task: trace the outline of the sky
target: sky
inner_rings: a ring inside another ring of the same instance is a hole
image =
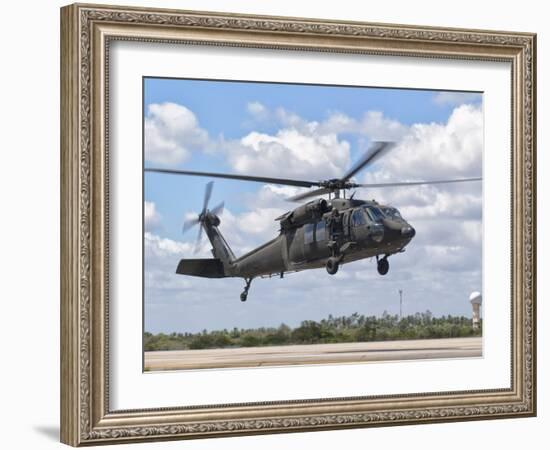
[[[372,141],[385,140],[397,143],[388,155],[354,177],[358,183],[429,180],[477,177],[482,175],[483,127],[482,94],[465,92],[178,79],[144,78],[144,166],[316,180],[340,177],[368,148]],[[378,275],[374,258],[343,265],[334,277],[319,269],[289,274],[284,278],[254,279],[246,303],[238,300],[245,283],[242,279],[205,279],[174,274],[180,258],[211,257],[209,241],[204,236],[197,254],[194,250],[198,226],[182,235],[182,224],[200,212],[208,178],[149,173],[144,174],[144,331],[164,333],[286,325],[297,326],[302,321],[358,313],[368,315],[395,314],[399,312],[399,290],[403,289],[403,311],[406,315],[429,310],[436,316],[449,314],[471,316],[469,293],[482,290],[482,182],[360,190],[355,196],[395,206],[416,230],[416,235],[404,253],[391,256],[388,276]],[[216,179],[209,207],[225,202],[220,229],[237,257],[276,236],[279,228],[275,218],[298,205],[285,200],[304,189],[285,186]]]

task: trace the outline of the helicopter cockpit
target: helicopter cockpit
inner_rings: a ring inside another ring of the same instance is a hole
[[[399,233],[404,237],[412,238],[415,234],[415,230],[402,216],[398,210],[394,207],[384,206],[379,207],[385,216],[384,225],[389,229]]]
[[[393,207],[368,204],[355,209],[352,213],[350,219],[350,227],[354,238],[358,241],[367,241],[370,239],[378,243],[382,241],[386,231],[393,233],[397,232],[405,236],[414,235],[414,230],[403,218],[398,210]]]
[[[403,219],[399,211],[394,207],[381,207],[381,209],[383,213],[388,219],[395,220],[403,220]]]
[[[351,217],[351,225],[355,227],[367,225],[377,224],[382,224],[384,216],[382,212],[377,207],[369,206],[364,206],[354,210]]]
[[[384,235],[384,225],[383,223],[384,215],[378,207],[369,205],[370,206],[363,206],[354,210],[351,216],[350,222],[354,238],[358,241],[363,241],[370,238],[376,242],[381,242]]]
[[[367,215],[371,222],[376,223],[383,223],[384,215],[384,213],[378,208],[380,207],[372,206],[364,206],[364,209]]]

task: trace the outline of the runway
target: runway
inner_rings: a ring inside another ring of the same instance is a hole
[[[298,365],[309,364],[364,363],[387,361],[414,360],[446,358],[466,358],[482,356],[482,337],[460,338],[349,343],[236,348],[232,349],[219,349],[145,352],[144,367],[146,371],[218,368]]]

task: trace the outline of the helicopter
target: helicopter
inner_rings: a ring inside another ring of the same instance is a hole
[[[335,275],[341,265],[368,258],[376,257],[378,274],[385,275],[389,272],[389,256],[404,252],[416,233],[414,227],[405,220],[396,207],[379,203],[375,200],[363,200],[354,198],[355,192],[346,199],[346,193],[349,189],[456,183],[481,181],[482,177],[441,180],[361,184],[350,181],[357,173],[371,165],[390,150],[396,144],[382,141],[373,143],[358,161],[340,178],[318,181],[310,181],[247,175],[192,171],[158,168],[144,168],[145,172],[218,178],[310,188],[316,188],[286,199],[295,202],[328,194],[328,199],[317,198],[301,205],[276,218],[280,225],[279,234],[271,240],[237,258],[219,229],[224,202],[209,211],[208,206],[213,187],[213,180],[206,185],[202,209],[198,216],[184,222],[183,233],[196,225],[200,225],[197,240],[197,249],[204,230],[211,244],[213,258],[193,259],[180,259],[176,269],[176,274],[209,278],[239,277],[244,279],[246,285],[240,296],[241,301],[246,301],[252,280],[256,278],[278,276],[282,279],[286,273],[325,267],[328,274]]]

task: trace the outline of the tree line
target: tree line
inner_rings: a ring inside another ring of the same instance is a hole
[[[384,312],[381,317],[363,315],[355,313],[349,316],[334,317],[330,315],[318,322],[311,320],[302,321],[298,327],[292,328],[284,323],[277,327],[263,327],[251,329],[242,329],[238,328],[190,333],[153,334],[149,332],[144,332],[144,351],[250,347],[285,345],[335,343],[444,338],[481,336],[481,326],[478,330],[473,328],[471,319],[463,316],[448,316],[434,317],[430,311],[401,317]]]

